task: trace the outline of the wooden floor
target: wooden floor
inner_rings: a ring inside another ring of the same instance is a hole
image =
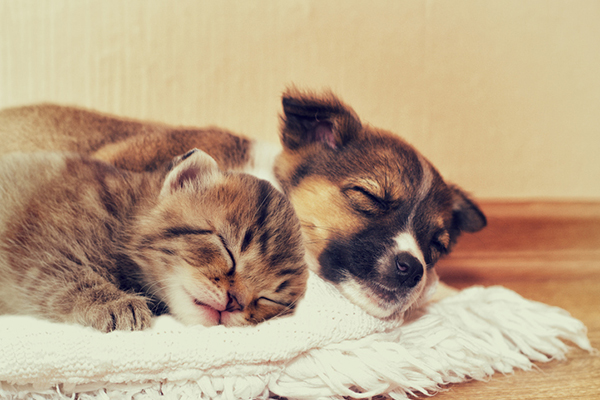
[[[488,218],[488,227],[479,233],[464,235],[450,256],[438,264],[438,273],[444,282],[459,289],[474,285],[502,285],[515,291],[527,298],[563,308],[585,323],[593,347],[600,350],[600,203],[561,203],[535,202],[495,203],[490,202],[481,204]],[[506,376],[496,373],[489,382],[471,382],[449,386],[447,390],[436,395],[435,400],[468,399],[600,399],[600,357],[579,350],[569,352],[567,361],[555,361],[538,365],[539,369],[526,372],[520,371]]]

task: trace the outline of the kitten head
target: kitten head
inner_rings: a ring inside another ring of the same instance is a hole
[[[165,303],[173,315],[184,323],[210,325],[221,324],[231,326],[255,324],[273,317],[290,313],[305,292],[308,273],[304,258],[304,251],[299,222],[291,206],[284,196],[267,182],[245,174],[222,172],[212,158],[200,150],[193,150],[173,160],[165,177],[155,207],[138,219],[133,233],[134,259],[142,266],[147,292]]]

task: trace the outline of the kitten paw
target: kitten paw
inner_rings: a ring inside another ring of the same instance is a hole
[[[126,295],[105,303],[91,306],[87,311],[85,315],[85,324],[104,332],[110,332],[116,330],[123,330],[127,331],[140,330],[150,327],[152,314],[144,298],[133,295]]]

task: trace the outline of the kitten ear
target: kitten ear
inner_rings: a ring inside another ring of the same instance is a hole
[[[451,185],[450,188],[452,192],[453,204],[453,226],[460,231],[473,232],[479,231],[487,225],[487,221],[485,216],[478,206],[470,199],[464,191],[455,185]]]
[[[360,120],[352,109],[347,106],[331,93],[326,93],[320,96],[307,92],[302,92],[294,88],[290,88],[282,95],[283,114],[281,118],[281,142],[286,149],[295,150],[312,143],[322,143],[333,150],[342,147],[359,135],[362,127]]]
[[[161,190],[160,197],[168,195],[194,184],[198,186],[206,183],[214,178],[219,170],[216,161],[206,153],[198,149],[194,149],[182,155],[174,158],[170,165]]]

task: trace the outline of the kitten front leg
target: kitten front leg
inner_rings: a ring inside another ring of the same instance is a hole
[[[70,322],[92,327],[104,332],[109,332],[115,330],[141,330],[150,326],[152,314],[144,297],[138,295],[127,293],[119,289],[111,283],[102,279],[87,279],[68,284],[48,299],[45,315],[52,319],[64,322]]]

